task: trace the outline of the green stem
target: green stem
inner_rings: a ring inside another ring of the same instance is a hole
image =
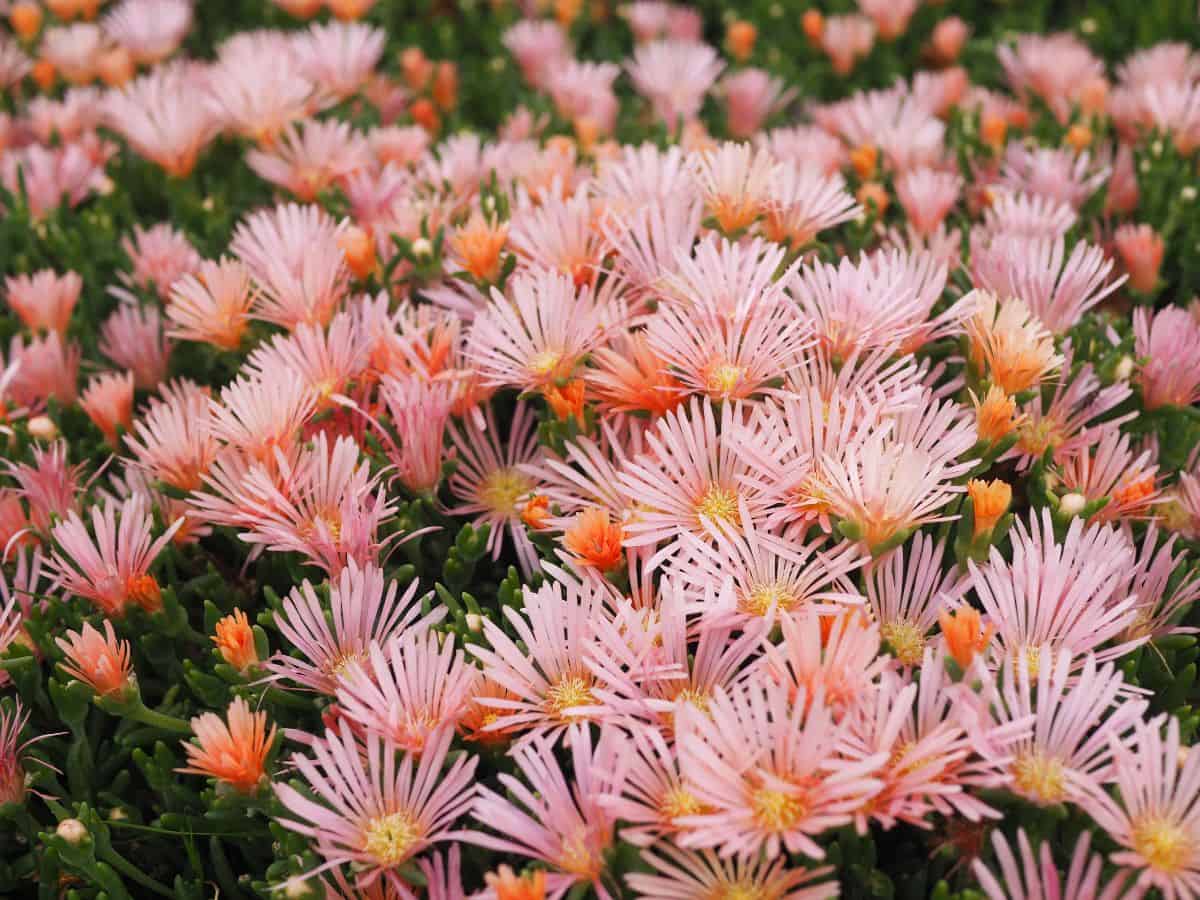
[[[191,735],[192,731],[190,724],[184,719],[155,711],[146,707],[139,697],[135,697],[122,703],[105,698],[97,698],[97,706],[111,714],[118,715],[163,731],[179,734]]]
[[[145,874],[122,856],[115,850],[110,847],[98,855],[120,873],[146,888],[167,897],[174,897],[174,893],[163,884]]]
[[[36,664],[37,658],[31,655],[21,656],[9,659],[0,660],[0,671],[11,671]]]

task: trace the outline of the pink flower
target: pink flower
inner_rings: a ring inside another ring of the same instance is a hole
[[[1127,639],[1147,634],[1153,640],[1169,634],[1190,634],[1192,629],[1176,624],[1181,614],[1200,598],[1200,579],[1190,574],[1180,579],[1174,577],[1184,557],[1181,553],[1173,553],[1178,535],[1172,535],[1156,550],[1159,533],[1157,523],[1151,522],[1147,529],[1134,566],[1128,575],[1128,586],[1122,591],[1137,598],[1135,618],[1122,637]],[[1186,472],[1182,474],[1181,481],[1189,477]]]
[[[219,449],[210,427],[211,407],[207,392],[193,389],[169,395],[163,401],[152,401],[148,409],[142,413],[125,439],[137,465],[150,477],[185,492],[199,489]]]
[[[1074,106],[1085,101],[1087,94],[1105,75],[1104,64],[1073,33],[1062,32],[1047,35],[1033,34],[1019,35],[1014,46],[1001,45],[996,52],[1011,87],[1019,95],[1033,94],[1045,102],[1060,122],[1066,123]]]
[[[1076,841],[1065,883],[1054,862],[1051,842],[1043,840],[1036,858],[1024,829],[1018,829],[1017,836],[1020,857],[1019,862],[1002,831],[992,831],[992,843],[1002,882],[979,858],[972,862],[972,871],[990,900],[1006,900],[1016,896],[1061,898],[1065,900],[1120,900],[1124,897],[1140,897],[1140,890],[1127,891],[1130,873],[1122,870],[1102,882],[1103,860],[1100,854],[1089,854],[1091,833],[1085,830]]]
[[[35,446],[32,451],[33,464],[6,462],[8,474],[18,485],[18,493],[28,506],[30,523],[37,531],[48,532],[54,515],[62,519],[76,512],[85,486],[80,481],[83,463],[73,467],[68,464],[68,449],[65,441],[57,441],[46,448]]]
[[[251,281],[250,272],[242,262],[222,257],[218,262],[202,261],[193,273],[172,281],[170,299],[165,309],[166,316],[174,324],[166,336],[184,340],[208,343],[225,350],[237,350],[250,320],[250,311],[257,300],[257,293]]]
[[[770,116],[788,104],[795,95],[795,89],[788,90],[781,79],[773,78],[764,70],[756,68],[747,68],[723,78],[718,88],[727,105],[727,128],[733,138],[750,139],[763,125]]]
[[[1026,238],[1053,240],[1063,237],[1078,220],[1077,212],[1069,203],[1039,194],[1030,194],[1015,190],[997,190],[991,203],[984,211],[984,229],[990,235],[1011,234]],[[985,246],[986,242],[982,236],[976,238],[973,232],[972,245]]]
[[[902,0],[895,2],[888,0],[858,0],[859,9],[873,21],[880,37],[886,41],[892,41],[904,34],[913,15],[919,4],[919,0]]]
[[[620,67],[613,63],[582,62],[575,60],[570,60],[549,71],[546,86],[558,113],[562,118],[577,125],[586,124],[598,130],[599,135],[610,135],[615,125],[619,104],[613,89],[613,83],[620,74]]]
[[[626,62],[625,66],[636,91],[650,102],[656,116],[673,134],[681,122],[693,121],[698,115],[705,96],[725,67],[712,47],[700,42],[681,40],[657,40],[636,46],[632,59]]]
[[[417,898],[400,876],[397,867],[428,848],[456,837],[453,824],[474,802],[473,779],[478,757],[461,756],[443,772],[453,731],[449,726],[434,733],[418,763],[411,754],[403,753],[397,763],[398,745],[369,733],[363,754],[347,724],[338,732],[327,730],[323,739],[312,740],[311,757],[295,755],[292,760],[299,774],[308,782],[317,801],[287,784],[276,782],[273,789],[287,811],[278,821],[285,827],[312,839],[327,868],[351,863],[359,870],[358,886],[365,889],[382,880],[406,900]]]
[[[509,245],[523,263],[525,271],[532,275],[540,274],[537,269],[547,269],[570,276],[575,286],[594,285],[607,249],[603,232],[597,227],[598,209],[595,202],[584,189],[565,197],[551,196],[543,199],[540,205],[529,204],[514,211],[508,238]]]
[[[1078,211],[1087,199],[1103,184],[1108,176],[1108,169],[1100,166],[1087,152],[1077,154],[1069,148],[1028,147],[1022,142],[1012,141],[1005,148],[1001,182],[1005,187],[1069,205]]]
[[[1121,849],[1109,855],[1109,862],[1126,868],[1138,889],[1156,888],[1167,897],[1189,898],[1200,892],[1200,817],[1196,808],[1197,786],[1200,782],[1200,750],[1181,746],[1178,720],[1173,715],[1138,724],[1132,744],[1114,743],[1114,779],[1118,789],[1117,799],[1093,783],[1083,782],[1085,793],[1078,804]],[[1167,718],[1165,738],[1163,718]]]
[[[385,452],[395,471],[395,476],[408,490],[418,494],[433,494],[441,480],[443,463],[446,457],[445,436],[453,402],[453,385],[448,381],[430,382],[416,376],[398,378],[388,375],[382,379],[380,391],[391,425],[391,431],[380,430]]]
[[[48,148],[36,143],[17,149],[8,150],[0,159],[0,181],[6,189],[15,196],[23,196],[34,219],[41,219],[65,202],[70,209],[79,205],[105,183],[103,168],[109,154],[106,149],[98,161],[78,143],[69,143],[64,146]]]
[[[145,230],[135,224],[132,235],[122,238],[122,247],[134,267],[132,273],[118,275],[126,286],[147,291],[154,290],[160,299],[167,301],[176,281],[186,275],[195,273],[201,268],[202,260],[187,236],[167,223],[161,223]]]
[[[64,637],[56,638],[56,643],[66,657],[60,664],[66,674],[90,687],[98,696],[105,697],[116,695],[121,696],[137,687],[130,661],[130,647],[128,642],[118,640],[111,621],[105,618],[103,634],[86,621],[80,632],[68,631]]]
[[[32,69],[33,63],[15,39],[6,34],[0,38],[0,86],[7,90],[19,84]]]
[[[1135,377],[1141,387],[1145,407],[1152,410],[1165,405],[1185,407],[1200,401],[1200,323],[1187,311],[1174,306],[1168,306],[1152,314],[1148,308],[1140,307],[1133,311],[1134,350],[1137,358],[1146,358]]]
[[[843,142],[825,130],[814,125],[797,125],[777,128],[765,133],[756,135],[754,139],[755,144],[768,150],[773,157],[782,163],[789,164],[801,172],[812,171],[827,177],[835,175],[847,162],[847,150]]]
[[[826,900],[836,888],[832,883],[824,880],[835,871],[830,867],[811,869],[800,867],[789,868],[785,860],[739,857],[723,859],[711,850],[691,851],[681,850],[663,842],[655,851],[646,851],[641,858],[652,867],[655,874],[632,872],[626,876],[627,883],[644,900],[705,900],[712,897],[735,897],[739,893],[771,900]]]
[[[852,71],[859,59],[866,57],[873,48],[876,34],[876,30],[872,21],[863,15],[831,15],[825,20],[820,39],[821,48],[830,59],[834,72],[843,76],[847,75]]]
[[[300,69],[322,92],[339,99],[346,99],[360,90],[369,80],[383,54],[386,37],[384,30],[359,22],[343,22],[331,21],[323,24],[314,24],[293,38],[292,47]]]
[[[290,192],[301,202],[313,202],[322,191],[341,182],[353,173],[370,165],[371,161],[369,148],[365,138],[344,121],[332,119],[323,121],[311,120],[289,124],[267,149],[253,149],[247,152],[247,163],[260,177]]]
[[[358,321],[348,313],[337,313],[326,328],[306,323],[298,324],[290,335],[276,335],[272,341],[260,344],[247,359],[246,370],[251,374],[265,380],[285,377],[285,372],[297,375],[310,389],[323,407],[333,402],[333,398],[347,392],[351,382],[362,374],[368,362],[366,337]]]
[[[394,637],[417,635],[446,615],[443,608],[423,617],[416,595],[418,584],[414,579],[398,597],[399,582],[386,580],[382,570],[371,564],[361,567],[352,562],[329,582],[329,617],[311,583],[306,580],[285,598],[274,618],[280,632],[292,647],[300,652],[300,658],[279,651],[264,664],[276,677],[293,681],[305,689],[335,697],[339,684],[339,678],[351,662],[366,663],[371,645],[383,646]]]
[[[171,343],[163,334],[161,313],[154,307],[122,303],[100,328],[99,350],[115,364],[132,372],[136,385],[143,390],[155,389],[166,377],[169,358],[172,347]]]
[[[771,240],[787,244],[794,250],[800,250],[811,244],[820,232],[834,227],[858,216],[862,210],[848,190],[840,174],[825,175],[808,165],[801,167],[784,164],[778,172],[772,198],[760,227],[764,236]]]
[[[1153,515],[1153,506],[1164,502],[1157,474],[1158,467],[1151,449],[1143,449],[1139,454],[1130,448],[1130,438],[1115,428],[1102,426],[1099,434],[1093,436],[1093,447],[1082,446],[1061,454],[1062,478],[1062,493],[1074,492],[1089,502],[1107,498],[1107,503],[1091,518],[1102,523],[1120,519],[1146,518]]]
[[[594,747],[589,730],[579,726],[568,732],[573,778],[568,779],[554,755],[554,742],[547,737],[533,738],[513,750],[512,757],[524,780],[505,773],[498,776],[508,798],[481,785],[472,810],[472,817],[496,833],[469,832],[464,836],[472,843],[494,850],[543,861],[550,869],[546,877],[546,900],[560,900],[575,884],[590,884],[601,900],[614,900],[602,880],[606,864],[605,854],[613,842],[613,817],[600,801],[609,788],[610,773],[621,754],[619,732],[604,732]]]
[[[896,180],[897,196],[910,222],[919,235],[928,235],[935,231],[958,201],[963,185],[962,177],[953,172],[938,171],[925,167],[909,170]]]
[[[53,770],[53,766],[28,754],[30,747],[40,741],[57,735],[46,734],[33,736],[23,741],[19,738],[29,722],[30,714],[17,697],[11,709],[0,710],[0,805],[11,804],[24,805],[27,793],[27,774],[25,770],[26,763],[31,762]]]
[[[131,372],[100,374],[91,380],[80,398],[80,406],[113,447],[119,447],[118,430],[127,431],[132,427],[133,412],[134,376]]]
[[[523,19],[507,29],[502,36],[502,42],[516,59],[526,81],[535,89],[545,89],[551,73],[570,58],[567,33],[555,22]]]
[[[264,464],[274,464],[276,448],[291,450],[300,429],[308,420],[316,407],[316,398],[310,388],[300,379],[291,376],[286,372],[276,372],[268,376],[256,378],[242,375],[222,389],[219,401],[211,401],[213,436]]]
[[[286,36],[279,32],[252,31],[237,34],[219,46],[217,62],[210,68],[206,82],[207,95],[202,105],[228,130],[261,143],[270,143],[288,123],[305,117],[312,111],[315,100],[315,86],[302,72],[299,56]]]
[[[58,25],[47,28],[43,34],[40,50],[41,56],[48,61],[69,81],[75,84],[85,84],[95,78],[99,58],[104,50],[104,33],[98,24],[81,22],[69,25]]]
[[[107,36],[116,43],[128,50],[136,63],[151,66],[162,61],[179,47],[192,24],[192,6],[189,0],[123,0],[120,4],[104,16],[101,24]]]
[[[32,330],[51,330],[65,335],[73,311],[78,301],[83,284],[79,275],[74,272],[68,272],[60,276],[52,270],[46,269],[30,275],[11,276],[6,281],[5,288],[8,305],[20,318],[26,327]]]
[[[161,588],[149,571],[152,564],[184,522],[179,518],[158,538],[152,540],[153,519],[145,501],[139,494],[119,503],[111,497],[91,508],[92,535],[78,513],[71,511],[66,519],[50,529],[57,547],[48,564],[58,584],[68,593],[90,600],[107,616],[121,616],[132,603],[154,613],[161,607]]]

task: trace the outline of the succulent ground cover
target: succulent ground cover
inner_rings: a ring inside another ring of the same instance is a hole
[[[54,897],[819,900],[826,898],[1191,898],[1200,895],[1200,646],[1200,299],[1200,58],[1195,4],[1175,2],[713,2],[280,0],[2,0],[0,71],[0,896]]]

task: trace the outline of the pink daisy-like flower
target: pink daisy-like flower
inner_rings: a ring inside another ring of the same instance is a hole
[[[997,48],[996,53],[1010,85],[1018,95],[1034,94],[1045,102],[1060,122],[1065,123],[1076,105],[1086,101],[1088,91],[1094,91],[1097,84],[1104,81],[1105,66],[1078,37],[1068,32],[1050,34],[1023,34],[1018,36],[1014,46],[1002,45]]]
[[[461,755],[443,771],[454,729],[446,727],[433,734],[418,762],[410,753],[399,754],[397,744],[368,733],[364,753],[345,722],[338,733],[327,729],[324,738],[312,741],[311,756],[292,756],[293,765],[311,787],[316,800],[285,783],[275,782],[274,790],[287,811],[278,821],[285,827],[314,840],[316,852],[326,860],[321,869],[352,863],[360,873],[356,882],[362,889],[382,880],[407,900],[416,900],[416,895],[402,879],[397,868],[427,848],[459,836],[453,829],[454,822],[471,808],[475,795],[473,784],[478,757]]]
[[[936,543],[930,535],[920,533],[906,546],[901,546],[868,566],[864,573],[867,601],[874,619],[879,625],[882,639],[887,643],[900,664],[906,666],[919,665],[923,659],[929,637],[945,604],[959,602],[968,588],[967,576],[953,570],[943,571],[945,541]]]
[[[1173,715],[1138,724],[1131,744],[1113,743],[1113,779],[1119,791],[1116,798],[1091,782],[1081,783],[1085,794],[1078,801],[1081,808],[1121,849],[1109,855],[1109,862],[1126,868],[1138,889],[1157,888],[1166,898],[1190,898],[1200,893],[1200,812],[1197,808],[1197,798],[1200,794],[1200,749],[1181,746],[1179,721]]]
[[[462,649],[456,649],[453,639],[428,631],[391,638],[386,644],[371,643],[366,661],[351,659],[339,676],[337,700],[341,713],[360,728],[394,742],[407,753],[422,754],[428,739],[444,725],[455,726],[474,690],[479,671],[467,663]]]
[[[1087,152],[1077,154],[1068,148],[1029,147],[1024,142],[1012,141],[1006,146],[1000,183],[1011,190],[1041,197],[1056,203],[1067,203],[1077,212],[1089,197],[1097,191],[1109,175],[1109,169],[1100,166]]]
[[[515,57],[525,79],[534,89],[546,89],[550,73],[571,58],[568,36],[562,27],[554,22],[532,19],[523,19],[506,29],[501,38],[503,44]]]
[[[1146,361],[1139,367],[1136,380],[1140,386],[1145,407],[1152,410],[1165,405],[1185,407],[1200,402],[1200,322],[1188,311],[1172,305],[1153,313],[1148,308],[1140,307],[1133,311],[1133,328],[1135,339],[1135,356]]]
[[[896,180],[897,196],[911,224],[918,234],[928,235],[935,231],[958,201],[963,185],[962,177],[954,172],[940,171],[925,167],[908,170]]]
[[[328,322],[349,288],[350,276],[338,238],[343,229],[320,207],[288,204],[251,214],[239,224],[230,243],[230,249],[248,268],[261,290],[255,310],[256,317],[290,329],[303,322],[322,325]]]
[[[785,280],[799,263],[787,268],[783,266],[786,249],[758,238],[734,242],[709,234],[697,244],[692,254],[686,252],[692,241],[675,254],[674,264],[662,272],[660,282],[654,286],[656,293],[709,314],[725,316],[731,319],[744,317],[755,307],[768,308],[787,301],[783,291]]]
[[[1036,858],[1024,828],[1017,831],[1017,846],[1020,854],[1019,861],[1002,832],[997,830],[992,833],[992,845],[999,868],[999,878],[980,858],[972,861],[972,871],[990,900],[1009,900],[1014,897],[1052,897],[1061,900],[1119,900],[1139,897],[1143,892],[1129,885],[1129,871],[1120,871],[1102,881],[1103,861],[1101,855],[1089,853],[1092,834],[1085,830],[1076,841],[1065,882],[1053,859],[1051,842],[1043,840]]]
[[[780,166],[764,149],[756,150],[748,143],[723,142],[718,148],[690,153],[686,160],[699,192],[704,200],[706,213],[726,236],[735,236],[754,224],[766,210],[772,200],[774,183]]]
[[[363,373],[368,362],[366,337],[358,320],[345,311],[334,316],[327,328],[305,323],[298,324],[290,335],[278,335],[269,343],[260,344],[247,359],[246,370],[250,375],[266,380],[282,377],[287,371],[299,376],[317,398],[320,406],[327,406],[333,397],[346,393],[351,382]]]
[[[555,738],[573,723],[593,719],[598,707],[593,691],[597,679],[586,663],[597,625],[596,620],[604,615],[603,606],[607,593],[592,581],[576,582],[559,570],[559,576],[534,592],[525,591],[523,614],[506,606],[504,616],[524,650],[490,619],[483,619],[484,634],[490,647],[472,643],[467,648],[483,664],[486,677],[508,689],[512,697],[482,697],[478,702],[495,710],[497,715],[484,731],[510,731],[517,727]]]
[[[29,754],[29,749],[38,742],[57,735],[44,734],[34,736],[22,741],[21,736],[30,719],[30,713],[17,697],[11,709],[0,709],[0,805],[13,804],[24,805],[28,790],[26,764],[31,762],[57,772],[50,764]]]
[[[71,677],[87,685],[100,697],[120,696],[135,688],[135,679],[130,660],[130,647],[128,642],[117,639],[111,620],[104,619],[102,633],[86,621],[79,632],[68,631],[65,636],[56,638],[56,643],[66,657],[60,664],[64,672]]]
[[[967,562],[973,589],[996,632],[989,648],[992,668],[998,668],[1006,659],[1029,656],[1032,664],[1045,652],[1068,651],[1077,664],[1093,650],[1099,663],[1120,657],[1146,640],[1137,637],[1106,649],[1099,649],[1129,627],[1137,615],[1136,598],[1123,594],[1124,577],[1133,564],[1133,550],[1128,540],[1112,526],[1091,525],[1074,518],[1061,544],[1055,538],[1050,510],[1043,509],[1040,523],[1035,514],[1027,525],[1018,519],[1012,531],[1012,560],[1011,564],[992,546],[986,566]]]
[[[183,276],[197,272],[201,265],[202,260],[187,236],[167,223],[161,223],[146,229],[135,225],[132,235],[122,238],[121,244],[133,267],[131,273],[118,273],[122,281],[127,287],[148,291],[154,290],[160,299],[168,300],[174,283]]]
[[[597,130],[599,135],[609,135],[614,127],[619,104],[612,86],[622,70],[614,63],[570,60],[550,71],[547,81],[547,89],[558,113],[564,120],[578,124],[582,123]]]
[[[90,600],[107,615],[120,616],[132,603],[154,613],[161,607],[161,589],[148,569],[184,522],[176,519],[159,538],[152,540],[153,519],[145,501],[139,494],[119,503],[110,497],[91,508],[92,534],[78,513],[71,511],[64,521],[52,527],[51,532],[57,547],[49,561],[49,567],[58,585],[68,593]]]
[[[820,37],[820,47],[829,58],[835,73],[844,76],[851,72],[859,59],[866,57],[873,50],[876,34],[874,23],[868,17],[852,14],[850,15],[834,15],[826,18]]]
[[[383,54],[386,37],[384,30],[359,22],[332,22],[314,24],[293,38],[292,47],[300,69],[308,79],[319,87],[322,92],[338,99],[346,99],[359,91],[369,80]]]
[[[304,76],[298,56],[291,41],[281,32],[251,31],[237,34],[219,46],[217,62],[209,70],[206,82],[206,102],[202,104],[227,130],[262,143],[269,143],[288,123],[306,117],[312,110],[316,93],[314,83]]]
[[[826,174],[811,166],[781,165],[772,190],[772,197],[760,226],[762,233],[770,240],[787,244],[794,250],[800,250],[812,243],[820,232],[851,220],[861,214],[861,208],[847,190],[844,179],[839,173]]]
[[[111,40],[128,51],[137,64],[151,66],[164,60],[179,47],[191,26],[193,13],[190,0],[123,0],[120,4],[105,15],[101,23],[105,33]]]
[[[198,490],[218,451],[218,445],[210,429],[211,407],[206,391],[194,390],[171,394],[163,401],[153,401],[133,425],[132,433],[125,436],[125,441],[133,455],[136,464],[149,476],[181,491]]]
[[[472,417],[459,424],[451,423],[448,428],[451,439],[459,454],[459,462],[449,481],[450,490],[459,502],[448,510],[452,515],[475,515],[475,525],[489,525],[488,547],[494,559],[499,557],[506,529],[514,545],[523,570],[528,574],[537,568],[536,552],[524,528],[521,515],[525,505],[538,489],[538,482],[522,468],[538,457],[536,418],[530,406],[520,402],[512,418],[506,442],[501,443],[492,407],[488,406],[481,422]]]
[[[105,48],[104,33],[98,24],[87,22],[81,22],[68,25],[58,25],[47,28],[41,36],[40,56],[50,62],[63,77],[74,84],[86,84],[96,76],[98,60]]]
[[[163,333],[162,318],[158,308],[122,303],[100,328],[99,350],[113,363],[132,372],[136,385],[143,390],[155,389],[166,377],[171,345]]]
[[[654,851],[646,851],[641,858],[653,868],[654,874],[633,871],[626,876],[626,883],[644,900],[705,900],[709,898],[746,896],[768,900],[826,900],[837,893],[837,884],[826,880],[834,871],[831,866],[812,869],[790,867],[781,859],[769,861],[760,857],[724,859],[710,850],[693,851],[681,850],[665,842]]]
[[[600,900],[614,900],[602,879],[606,865],[605,854],[614,841],[614,818],[601,801],[609,789],[611,773],[621,754],[619,732],[605,731],[595,745],[587,728],[577,727],[568,732],[573,777],[568,779],[555,756],[553,739],[535,736],[513,750],[512,756],[523,780],[507,773],[498,776],[509,797],[505,797],[481,785],[471,816],[496,834],[473,831],[464,835],[469,842],[497,851],[540,860],[550,868],[545,877],[545,900],[561,900],[573,886],[590,884]]]
[[[585,190],[581,190],[566,197],[553,196],[545,198],[539,205],[529,204],[516,209],[510,222],[509,245],[529,270],[546,269],[569,276],[576,286],[594,284],[607,249],[603,232],[596,225],[598,206]]]
[[[0,37],[0,86],[7,90],[19,84],[33,68],[33,62],[15,39],[6,34]]]
[[[18,484],[18,495],[28,504],[30,524],[38,531],[47,532],[55,516],[65,518],[78,510],[85,486],[80,482],[84,464],[73,466],[68,465],[68,448],[65,441],[59,440],[45,448],[35,445],[32,450],[33,463],[16,463],[6,460],[7,474]]]
[[[698,115],[705,96],[725,67],[712,47],[700,42],[667,39],[644,43],[635,48],[632,59],[624,64],[636,91],[650,102],[656,116],[673,133],[681,122],[693,121]]]
[[[242,451],[260,463],[274,465],[276,448],[288,451],[293,448],[299,431],[312,415],[316,405],[316,398],[311,389],[298,378],[287,376],[291,373],[274,373],[270,376],[258,378],[240,376],[222,389],[219,400],[210,400],[212,434],[227,446]]]
[[[754,143],[768,150],[774,158],[801,171],[808,171],[828,177],[836,174],[847,164],[847,151],[844,143],[823,129],[812,125],[797,125],[773,129],[755,136]]]
[[[380,431],[384,450],[398,480],[409,490],[418,494],[433,494],[442,478],[442,466],[446,456],[445,441],[446,429],[453,405],[454,385],[448,381],[428,381],[416,375],[400,378],[385,374],[380,384],[380,397],[385,405],[392,429]]]
[[[767,680],[747,683],[731,692],[718,692],[705,712],[684,706],[676,726],[682,771],[705,810],[678,817],[684,832],[676,839],[682,847],[716,848],[722,857],[764,855],[773,861],[783,851],[823,860],[825,853],[812,838],[829,828],[849,823],[854,811],[882,786],[873,776],[886,760],[886,753],[851,761],[837,753],[843,730],[836,724],[820,690],[813,696],[802,691],[794,703],[785,685]]]
[[[731,136],[740,139],[748,139],[761,129],[767,118],[787,105],[796,94],[795,89],[786,89],[783,79],[773,78],[764,70],[752,67],[724,77],[717,88],[725,102],[727,111],[727,127]]]
[[[1012,190],[997,190],[989,206],[984,210],[983,227],[990,235],[1011,234],[1025,238],[1042,239],[1055,239],[1063,237],[1078,220],[1078,215],[1070,204],[1041,195]],[[985,241],[977,239],[981,246]]]
[[[1012,760],[995,782],[1033,804],[1045,807],[1066,802],[1079,802],[1081,783],[1106,784],[1112,779],[1113,747],[1120,744],[1149,707],[1147,701],[1120,698],[1127,686],[1111,662],[1100,668],[1090,653],[1082,661],[1082,668],[1067,650],[1053,651],[1048,647],[1028,649],[1023,655],[1005,660],[1000,685],[989,679],[984,689],[999,722],[1034,718],[1032,733],[1010,746]]]
[[[127,431],[132,426],[133,414],[134,376],[131,372],[102,374],[91,379],[80,398],[80,406],[105,437],[109,444],[115,448],[119,445],[118,430]]]
[[[290,192],[301,202],[313,202],[322,191],[343,181],[355,172],[368,167],[371,163],[369,147],[364,137],[343,120],[308,120],[287,125],[268,149],[253,149],[247,152],[246,163],[262,178]]]
[[[298,658],[280,651],[266,661],[265,666],[275,677],[293,682],[305,689],[336,697],[340,677],[352,661],[366,663],[372,645],[383,646],[394,637],[417,635],[445,616],[445,608],[439,608],[423,618],[415,580],[399,595],[399,582],[387,580],[382,570],[373,564],[360,567],[352,561],[330,582],[328,615],[311,582],[306,580],[292,590],[274,616],[275,625],[290,645],[302,655]]]
[[[20,318],[26,327],[32,330],[50,330],[65,334],[73,311],[78,301],[83,285],[81,277],[76,272],[68,272],[60,276],[52,270],[46,269],[30,275],[9,276],[5,284],[6,298],[9,306]]]
[[[33,144],[17,149],[9,149],[0,159],[0,181],[12,195],[23,197],[33,218],[40,220],[64,203],[70,208],[76,207],[95,192],[104,182],[104,165],[107,160],[107,150],[98,161],[77,142],[58,147],[45,147],[39,144]]]
[[[1157,476],[1158,467],[1151,449],[1144,449],[1139,453],[1130,447],[1130,437],[1115,428],[1101,428],[1092,449],[1082,446],[1062,455],[1061,492],[1079,494],[1088,502],[1107,498],[1107,503],[1092,517],[1095,521],[1108,522],[1120,519],[1145,518],[1153,514],[1153,506],[1165,502]]]
[[[1200,598],[1200,578],[1190,573],[1178,579],[1174,577],[1179,571],[1184,558],[1183,552],[1175,553],[1174,548],[1179,535],[1172,535],[1156,550],[1159,534],[1158,525],[1152,521],[1147,529],[1134,566],[1128,576],[1128,585],[1121,591],[1137,598],[1135,618],[1122,637],[1131,638],[1146,635],[1152,640],[1171,634],[1190,634],[1194,629],[1176,624],[1181,612],[1185,611]]]
[[[77,342],[64,340],[57,332],[50,332],[25,344],[16,336],[10,346],[10,364],[18,363],[8,385],[9,396],[20,406],[32,407],[40,405],[52,398],[65,406],[73,404],[76,399],[82,350]]]
[[[167,332],[168,337],[207,343],[224,350],[237,350],[250,320],[250,311],[258,299],[248,269],[242,262],[222,257],[218,262],[202,261],[193,273],[185,275],[172,283],[170,299],[165,309],[166,316],[174,325]]]

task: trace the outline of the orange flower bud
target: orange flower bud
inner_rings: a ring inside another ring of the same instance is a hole
[[[400,58],[401,69],[405,82],[410,89],[417,92],[423,91],[433,74],[433,64],[419,47],[410,47],[402,51]]]
[[[583,0],[555,0],[554,5],[554,11],[556,20],[564,29],[568,29],[578,17],[582,10]]]
[[[878,160],[878,150],[874,145],[864,144],[852,150],[849,155],[851,163],[858,177],[863,180],[868,180],[874,177]]]
[[[518,877],[508,865],[501,865],[496,873],[488,873],[485,877],[486,885],[493,890],[497,900],[545,900],[546,892],[546,878],[544,869],[535,870]]]
[[[590,508],[577,514],[574,522],[563,534],[563,546],[575,559],[578,564],[604,571],[612,570],[621,562],[623,530],[619,523],[611,522],[607,511],[597,508]]]
[[[888,207],[890,201],[885,187],[878,182],[870,181],[861,185],[857,193],[856,198],[863,207],[873,204],[881,217]]]
[[[508,224],[490,221],[477,212],[464,225],[460,226],[451,233],[448,241],[451,252],[464,269],[477,279],[486,282],[496,282],[501,270],[501,254],[507,240]]]
[[[441,127],[440,118],[432,102],[424,97],[413,103],[409,111],[412,118],[416,123],[431,133],[436,133]]]
[[[820,47],[824,29],[824,17],[818,9],[808,9],[802,16],[802,29],[809,44],[814,47]]]
[[[947,648],[955,662],[965,671],[970,666],[977,654],[985,649],[995,630],[993,624],[983,628],[981,614],[972,607],[964,605],[953,611],[943,610],[939,616],[939,623]]]
[[[566,386],[561,388],[552,384],[546,387],[543,391],[546,400],[557,417],[565,421],[573,416],[577,422],[582,423],[584,418],[583,412],[586,396],[585,385],[582,379],[577,378],[569,382]]]
[[[978,438],[994,443],[1002,439],[1012,432],[1019,423],[1015,401],[997,386],[992,386],[983,401],[975,404]]]
[[[1078,123],[1071,126],[1065,136],[1064,141],[1077,152],[1081,152],[1088,147],[1092,143],[1093,137],[1092,131],[1087,127]]]
[[[524,505],[521,512],[521,518],[524,524],[534,530],[539,530],[545,527],[546,521],[549,516],[549,499],[543,495],[533,495]]]
[[[53,86],[57,77],[56,72],[52,63],[45,59],[39,59],[34,63],[31,74],[34,81],[43,91],[49,91]]]
[[[730,23],[726,29],[725,46],[728,53],[739,62],[745,62],[753,53],[757,39],[758,32],[756,26],[746,20],[738,20]]]
[[[432,96],[438,107],[444,111],[450,111],[457,105],[458,91],[458,70],[456,65],[448,60],[437,63],[432,88]]]
[[[1011,486],[1002,480],[997,479],[989,482],[972,478],[967,485],[967,492],[972,501],[974,510],[974,523],[973,538],[992,530],[1000,519],[1007,511],[1011,503],[1012,495]]]
[[[353,21],[363,17],[373,4],[375,0],[327,0],[328,7],[335,17],[343,21]]]
[[[154,577],[148,574],[143,574],[130,579],[126,586],[126,593],[129,601],[139,606],[149,613],[155,613],[162,609],[162,595],[160,587]]]
[[[373,233],[358,226],[350,226],[338,237],[338,244],[345,256],[348,267],[359,280],[365,279],[376,269],[376,248]]]
[[[226,616],[217,622],[212,640],[224,660],[239,671],[244,671],[259,662],[252,629],[245,613],[235,608],[232,614]]]
[[[37,34],[40,29],[43,17],[41,9],[37,4],[28,0],[23,0],[14,4],[9,11],[9,22],[14,32],[21,38],[25,40],[31,40]]]

